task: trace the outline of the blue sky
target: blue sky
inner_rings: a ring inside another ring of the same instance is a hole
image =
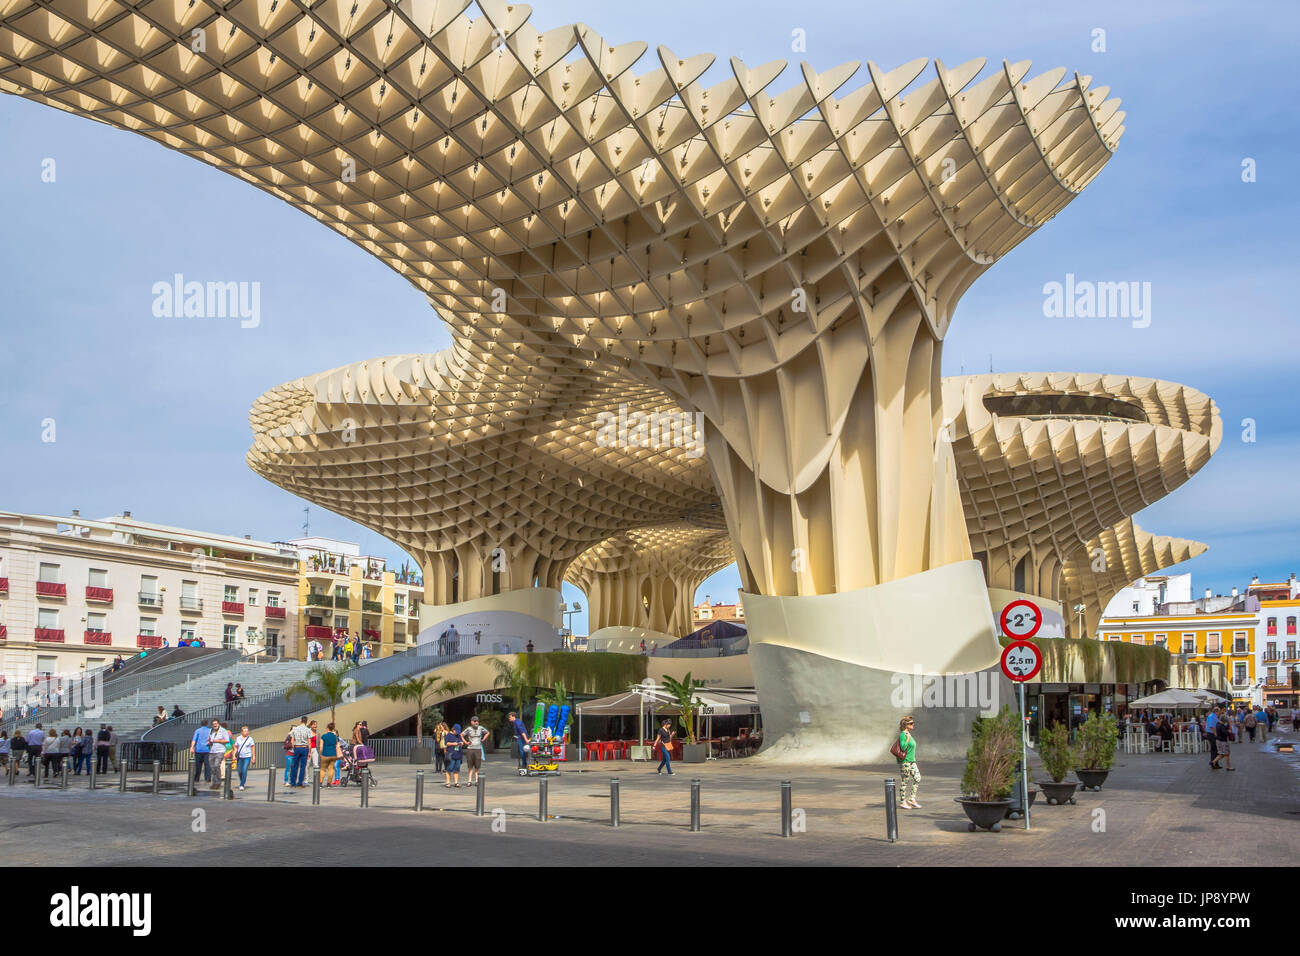
[[[705,81],[722,80],[729,54],[753,66],[783,57],[792,63],[776,87],[797,84],[800,58],[821,71],[855,58],[889,69],[920,56],[938,57],[951,67],[978,56],[1035,61],[1035,72],[1058,66],[1092,75],[1124,100],[1128,128],[1115,158],[1079,199],[981,278],[963,299],[946,341],[945,372],[1072,370],[1134,374],[1180,381],[1213,395],[1223,412],[1225,440],[1215,458],[1187,486],[1137,516],[1147,530],[1205,540],[1211,551],[1187,565],[1197,586],[1223,591],[1257,574],[1269,581],[1300,570],[1294,474],[1300,454],[1292,385],[1299,337],[1294,329],[1297,119],[1300,12],[1294,4],[1122,3],[1035,5],[1020,3],[805,3],[664,0],[648,7],[581,0],[535,4],[532,23],[542,29],[582,20],[611,41],[648,40],[647,70],[661,42],[680,56],[709,51],[721,58]],[[379,355],[443,348],[447,334],[418,292],[362,251],[287,205],[142,138],[12,97],[0,97],[0,284],[0,509],[102,516],[128,509],[146,520],[271,539],[301,534],[303,502],[250,473],[244,462],[248,406],[264,389],[300,375]],[[178,273],[201,279],[261,282],[262,325],[242,330],[236,321],[155,319],[151,286]],[[1044,319],[1042,287],[1069,272],[1082,279],[1152,282],[1152,325],[1139,330],[1123,319]],[[352,540],[400,562],[405,555],[374,533],[313,506],[311,531]],[[699,595],[730,596],[739,582],[733,567],[704,583]],[[1241,182],[1245,157],[1256,162],[1257,182]],[[806,53],[791,53],[792,32],[805,31]],[[1245,418],[1256,421],[1257,441],[1240,440]],[[42,421],[55,419],[56,442],[42,442]],[[40,179],[46,158],[56,160],[56,182]],[[1105,52],[1092,51],[1098,28],[1105,30]]]

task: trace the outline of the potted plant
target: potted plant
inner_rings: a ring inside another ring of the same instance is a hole
[[[697,744],[695,734],[695,717],[702,703],[694,693],[704,686],[703,681],[693,679],[689,671],[682,680],[667,676],[663,678],[663,687],[681,710],[680,722],[683,728],[683,761],[687,763],[702,763],[708,759],[708,744]]]
[[[1077,761],[1077,749],[1070,740],[1068,728],[1058,721],[1042,731],[1039,742],[1039,752],[1043,765],[1053,781],[1037,781],[1050,806],[1069,801],[1072,805],[1076,801],[1074,796],[1078,783],[1064,781],[1065,776]]]
[[[1086,790],[1099,791],[1113,764],[1118,741],[1118,728],[1116,718],[1109,714],[1099,714],[1094,711],[1080,728],[1079,734],[1081,767],[1076,767],[1074,771]]]
[[[432,762],[432,748],[423,745],[423,729],[421,717],[425,711],[428,698],[442,694],[454,695],[464,690],[467,685],[464,681],[425,674],[407,678],[392,684],[376,688],[376,693],[384,699],[392,701],[404,701],[415,705],[417,743],[410,751],[409,760],[410,764],[428,764]]]
[[[1014,770],[1018,758],[1020,729],[1018,718],[1006,706],[995,717],[977,717],[972,727],[972,741],[966,756],[966,764],[961,783],[963,797],[956,798],[970,819],[969,830],[980,828],[998,831],[1010,801],[1009,796],[1014,779]]]

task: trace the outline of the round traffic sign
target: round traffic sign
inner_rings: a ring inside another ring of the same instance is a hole
[[[1030,638],[1038,632],[1042,623],[1041,609],[1031,601],[1021,599],[1011,602],[1001,611],[1000,622],[1003,635],[1021,640]]]
[[[1040,649],[1030,641],[1016,641],[1004,648],[1001,659],[1001,668],[1006,677],[1015,682],[1024,682],[1032,680],[1041,671],[1042,657]]]

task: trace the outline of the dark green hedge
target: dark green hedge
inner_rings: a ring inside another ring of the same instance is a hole
[[[626,691],[630,684],[640,683],[646,678],[648,660],[646,656],[610,653],[564,652],[550,652],[517,655],[517,665],[527,667],[539,686],[550,687],[560,682],[572,694],[607,696]]]
[[[1036,681],[1047,683],[1143,683],[1153,680],[1169,680],[1171,658],[1166,648],[1118,642],[1103,642],[1091,639],[1035,639],[1034,642],[1043,652],[1043,667]],[[1001,637],[1002,646],[1012,643],[1012,639]],[[1077,673],[1081,664],[1082,674]]]

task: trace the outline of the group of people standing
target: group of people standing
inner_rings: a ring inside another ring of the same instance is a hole
[[[47,732],[39,721],[32,730],[25,733],[19,727],[11,739],[5,731],[0,731],[0,768],[8,769],[11,759],[16,769],[26,757],[29,777],[36,777],[38,761],[43,779],[61,775],[66,758],[74,775],[91,774],[91,760],[96,760],[95,773],[107,773],[110,760],[114,771],[119,769],[117,758],[117,734],[110,725],[101,724],[98,734],[89,726],[60,731],[53,727]]]
[[[435,746],[434,750],[435,771],[444,773],[444,788],[459,788],[462,763],[467,767],[467,786],[476,786],[485,754],[485,743],[490,737],[490,731],[480,724],[478,716],[473,715],[464,730],[459,723],[448,726],[445,721],[438,724],[434,730]]]
[[[247,726],[242,726],[239,735],[232,735],[215,717],[209,725],[200,726],[192,736],[190,747],[194,769],[194,779],[196,784],[201,777],[209,782],[209,789],[220,789],[232,765],[238,774],[240,782],[238,788],[241,792],[246,789],[248,772],[255,760],[255,745]]]
[[[290,727],[284,741],[285,765],[284,784],[292,788],[306,788],[306,774],[308,766],[319,772],[321,786],[334,786],[339,785],[343,758],[355,747],[368,745],[370,734],[366,721],[355,722],[350,737],[346,741],[338,734],[334,723],[328,723],[325,734],[319,734],[319,722],[303,717],[298,724]]]

